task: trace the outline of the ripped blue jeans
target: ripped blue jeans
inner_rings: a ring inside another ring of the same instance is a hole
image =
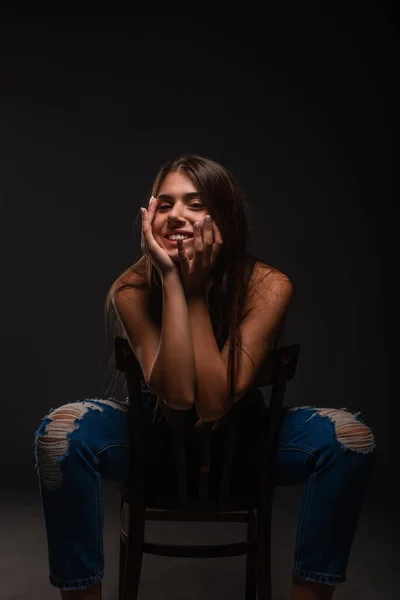
[[[43,420],[35,435],[35,455],[47,536],[50,584],[68,590],[87,588],[101,581],[104,573],[102,479],[119,482],[127,477],[129,470],[129,457],[128,404],[112,398],[106,400],[88,399],[66,404],[50,412]],[[275,479],[277,487],[305,483],[299,514],[292,572],[301,579],[332,585],[344,582],[349,555],[368,486],[368,481],[376,453],[374,436],[359,414],[354,415],[345,409],[307,407],[283,408],[276,454]],[[250,450],[246,457],[255,456]]]

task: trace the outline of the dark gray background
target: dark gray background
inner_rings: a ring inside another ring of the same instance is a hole
[[[164,161],[185,152],[199,153],[222,163],[235,173],[248,195],[251,208],[254,252],[289,275],[298,289],[289,314],[286,341],[302,343],[296,379],[288,385],[286,404],[314,404],[362,412],[377,436],[379,454],[370,493],[388,503],[398,476],[397,449],[389,442],[397,435],[397,398],[389,394],[389,362],[396,337],[392,287],[396,272],[392,259],[394,248],[394,100],[396,25],[390,5],[380,1],[358,13],[348,5],[333,12],[289,12],[230,14],[221,19],[199,9],[199,16],[3,17],[1,28],[0,123],[1,167],[0,188],[2,327],[0,395],[2,414],[0,456],[3,486],[29,488],[36,486],[32,445],[34,432],[51,406],[104,394],[104,366],[112,343],[105,345],[104,298],[114,279],[140,256],[140,228],[133,226],[140,206],[147,203],[153,176]]]

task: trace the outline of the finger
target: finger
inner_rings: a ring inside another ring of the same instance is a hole
[[[143,247],[146,242],[146,222],[147,224],[146,215],[146,209],[143,207],[141,207],[141,245],[143,250]]]
[[[221,250],[223,244],[223,240],[222,236],[218,227],[214,221],[212,221],[212,225],[214,237],[214,242],[212,247],[212,251],[210,259],[210,262],[214,264]]]
[[[203,241],[202,234],[200,226],[200,222],[195,222],[194,227],[194,231],[193,244],[194,248],[193,267],[201,266],[203,261]]]
[[[148,213],[150,222],[151,224],[153,220],[157,209],[157,198],[156,198],[153,196],[150,197],[148,208]]]
[[[148,213],[146,209],[147,208],[141,207],[142,226],[142,230],[144,233],[148,227]]]
[[[222,236],[218,227],[214,220],[212,220],[212,225],[214,237],[215,242],[222,244],[223,242]]]
[[[178,245],[178,254],[180,259],[180,263],[187,272],[189,270],[190,262],[183,244],[183,240],[179,240],[177,241]]]
[[[148,212],[143,206],[142,215],[142,242],[143,244],[143,239],[147,245],[148,246],[155,242],[152,231],[150,217]]]
[[[203,225],[203,243],[204,247],[203,250],[204,256],[204,260],[206,263],[210,262],[214,241],[214,234],[212,224],[212,220],[210,215],[206,215]]]
[[[152,196],[149,201],[148,206],[148,208],[143,208],[142,215],[142,219],[143,227],[146,231],[149,226],[151,231],[151,224],[154,218],[155,212],[157,205],[157,199]]]

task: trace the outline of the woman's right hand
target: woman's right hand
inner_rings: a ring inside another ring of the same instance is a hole
[[[148,256],[160,274],[161,278],[170,273],[179,274],[179,270],[174,262],[167,253],[155,240],[152,231],[152,223],[156,212],[157,204],[157,198],[151,197],[148,210],[142,208],[142,225],[141,248],[144,253]]]

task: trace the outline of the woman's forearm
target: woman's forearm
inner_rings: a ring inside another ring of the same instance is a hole
[[[206,300],[205,294],[188,298],[188,308],[189,320],[194,349],[196,389],[195,400],[196,407],[199,417],[205,422],[218,420],[228,411],[231,405],[229,394],[229,385],[227,375],[227,368],[216,341]]]
[[[170,407],[174,409],[183,410],[190,408],[193,404],[195,395],[195,367],[193,345],[186,300],[184,290],[179,275],[174,273],[163,277],[163,304],[161,334],[160,341],[156,357],[152,366],[149,378],[149,387],[155,393]]]

